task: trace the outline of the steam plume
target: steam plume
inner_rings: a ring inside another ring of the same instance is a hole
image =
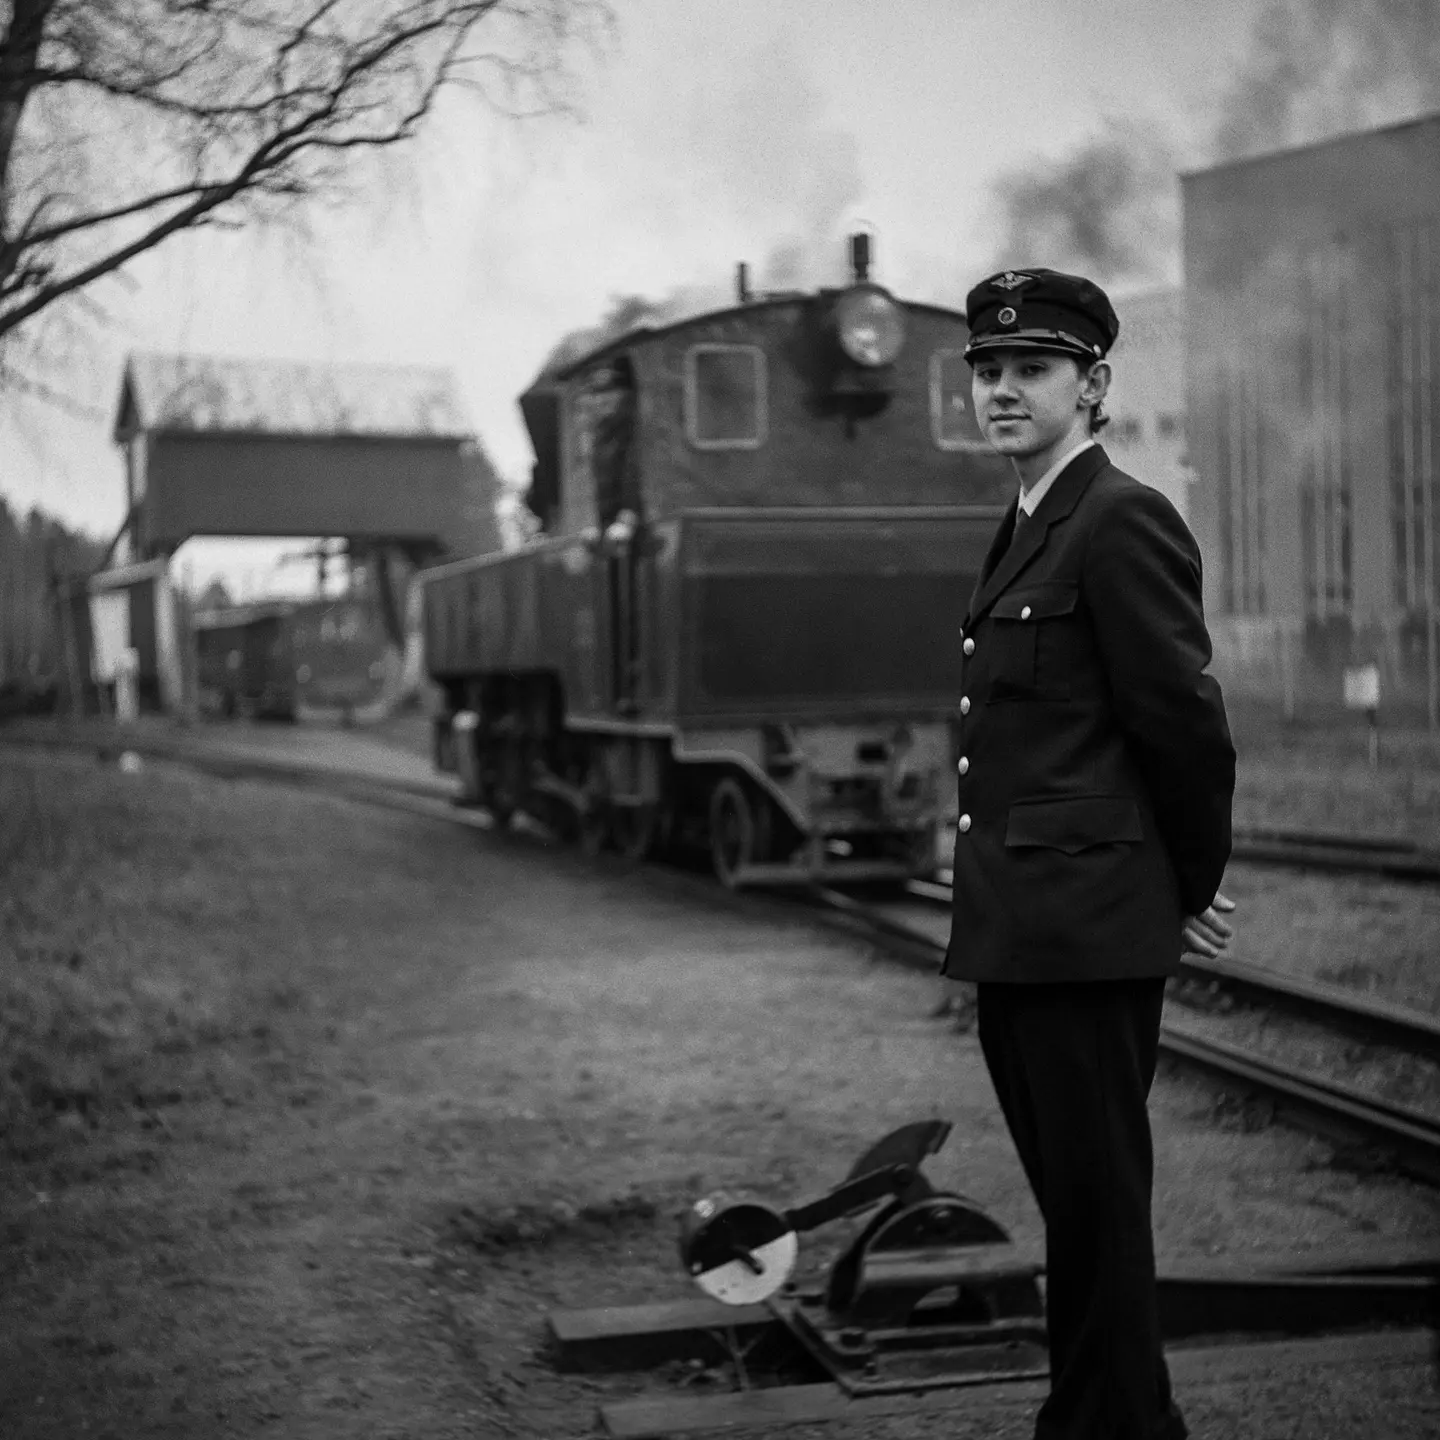
[[[844,221],[864,196],[855,135],[828,122],[822,96],[791,46],[778,43],[738,57],[724,72],[742,78],[722,86],[711,82],[691,95],[662,163],[680,182],[713,198],[718,226],[765,236],[770,248],[753,266],[754,281],[759,289],[808,288],[837,278],[843,264],[841,241]],[[661,326],[732,303],[729,267],[708,281],[677,286],[663,296],[621,295],[613,297],[600,321],[565,337],[546,360],[545,374],[640,325]]]
[[[1273,0],[1256,25],[1252,58],[1228,91],[1210,151],[1212,160],[1220,161],[1387,124],[1435,108],[1440,102],[1440,7],[1432,0]]]
[[[1435,0],[1271,0],[1254,27],[1250,60],[1217,96],[1217,119],[1211,133],[1171,146],[1140,125],[1108,121],[1100,135],[1060,162],[1013,171],[997,180],[993,193],[1003,215],[1002,242],[994,266],[1039,263],[1082,270],[1105,283],[1178,277],[1178,167],[1216,163],[1395,122],[1440,107],[1440,4]]]
[[[1105,284],[1121,278],[1167,279],[1178,236],[1174,152],[1164,141],[1143,133],[1139,127],[1110,120],[1101,135],[1065,159],[1003,176],[995,188],[1007,225],[996,264],[1009,265],[1045,264],[1059,269],[1081,270]]]
[[[652,299],[639,295],[620,295],[612,297],[604,314],[594,325],[570,332],[553,349],[542,366],[541,376],[554,373],[608,342],[641,327],[657,328],[726,303],[726,299],[717,287],[683,287],[660,299]]]

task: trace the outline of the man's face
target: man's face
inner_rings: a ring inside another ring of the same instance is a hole
[[[1062,353],[1026,349],[999,349],[978,354],[972,369],[972,395],[974,411],[987,440],[1000,454],[1018,458],[1040,454],[1063,440],[1080,417],[1084,418],[1095,398],[1087,369]]]

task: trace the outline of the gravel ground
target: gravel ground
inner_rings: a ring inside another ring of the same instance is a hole
[[[491,837],[265,784],[206,780],[154,764],[131,776],[90,762],[0,756],[7,841],[0,923],[6,954],[0,1040],[32,1068],[4,1092],[8,1162],[0,1172],[0,1434],[16,1437],[249,1435],[558,1437],[591,1433],[597,1400],[653,1381],[590,1381],[555,1374],[541,1340],[547,1310],[685,1296],[674,1252],[676,1213],[695,1195],[722,1187],[789,1202],[830,1188],[866,1144],[899,1123],[941,1114],[956,1130],[928,1172],[987,1207],[1028,1244],[1040,1230],[972,1037],[931,1018],[935,980],[878,962],[867,947],[673,873],[586,862],[525,837]],[[1438,1197],[1394,1177],[1334,1168],[1328,1147],[1217,1101],[1202,1085],[1165,1075],[1155,1089],[1158,1242],[1166,1259],[1296,1253],[1440,1235]],[[1387,1435],[1434,1434],[1440,1409],[1427,1369],[1415,1361],[1197,1385],[1184,1397],[1201,1435],[1354,1435],[1353,1415],[1387,1415]],[[1024,1434],[1032,1398],[981,1419],[886,1420],[826,1428],[832,1435]],[[839,1238],[820,1235],[805,1256],[818,1269]]]

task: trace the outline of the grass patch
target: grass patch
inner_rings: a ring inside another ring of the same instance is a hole
[[[1237,751],[1237,786],[1234,809],[1236,825],[1269,825],[1330,830],[1350,834],[1402,835],[1440,849],[1440,739],[1421,728],[1381,728],[1378,765],[1370,766],[1367,729],[1362,717],[1342,714],[1311,722],[1286,722],[1275,713],[1244,704],[1231,707],[1230,718]]]
[[[223,1065],[206,1057],[237,1036],[253,1049],[277,1043],[268,1017],[301,1007],[304,999],[289,978],[256,957],[294,957],[312,944],[297,897],[296,873],[305,854],[301,828],[286,822],[286,811],[302,801],[277,794],[277,805],[255,804],[254,794],[151,764],[135,775],[79,757],[0,752],[0,1055],[0,1143],[28,1154],[66,1132],[94,1128],[115,1111],[155,1111],[195,1091],[221,1084]]]
[[[1233,863],[1224,882],[1225,892],[1237,901],[1235,953],[1237,958],[1283,973],[1302,975],[1373,994],[1431,1013],[1440,1013],[1440,971],[1434,962],[1440,933],[1440,888],[1363,876],[1349,876]]]
[[[566,1240],[591,1239],[651,1228],[663,1213],[680,1211],[684,1202],[678,1194],[659,1200],[636,1191],[596,1201],[578,1204],[558,1199],[550,1202],[530,1201],[488,1209],[460,1205],[448,1218],[445,1229],[451,1242],[468,1250],[492,1256],[523,1249],[541,1249]]]

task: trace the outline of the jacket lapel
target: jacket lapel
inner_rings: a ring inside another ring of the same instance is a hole
[[[963,627],[968,629],[971,615],[976,609],[979,596],[1010,547],[1018,506],[1018,496],[1011,503],[996,530],[972,590]]]
[[[1107,453],[1097,444],[1077,456],[1056,478],[1034,514],[1028,518],[1017,540],[1011,545],[1014,513],[1018,507],[1018,496],[1000,527],[977,583],[963,628],[969,629],[1007,588],[1043,547],[1050,527],[1070,514],[1091,480],[1110,463]],[[1005,537],[1005,549],[1000,549],[1000,536]]]

